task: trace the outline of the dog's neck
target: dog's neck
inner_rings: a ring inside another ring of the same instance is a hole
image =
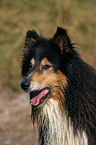
[[[54,144],[59,145],[88,145],[87,137],[85,132],[84,131],[80,134],[79,130],[77,134],[78,135],[74,135],[73,130],[72,123],[71,125],[71,120],[67,118],[67,115],[66,117],[65,112],[61,112],[63,111],[59,108],[59,105],[57,101],[52,99],[48,99],[50,100],[45,104],[44,105],[41,110],[40,115],[38,117],[39,133],[40,141],[42,145],[56,145]]]

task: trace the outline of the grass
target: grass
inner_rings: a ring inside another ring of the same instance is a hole
[[[78,46],[80,49],[79,51],[82,56],[86,56],[85,60],[89,63],[96,67],[95,54],[96,56],[96,20],[95,16],[96,12],[96,2],[91,0],[72,0],[74,1],[68,0],[35,0],[1,0],[0,3],[0,65],[0,83],[1,81],[0,89],[4,90],[7,86],[7,88],[11,88],[13,91],[18,92],[20,89],[19,85],[21,80],[20,67],[22,53],[22,49],[24,45],[24,42],[26,31],[30,29],[36,29],[39,34],[42,33],[45,37],[49,37],[53,35],[56,30],[57,25],[67,29],[69,34],[71,35],[74,41],[72,42],[75,42],[80,45]],[[89,55],[91,55],[90,60],[88,59]],[[87,52],[88,56],[86,54]]]

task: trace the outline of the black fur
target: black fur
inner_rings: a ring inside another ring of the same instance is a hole
[[[47,58],[52,64],[55,70],[59,69],[62,73],[66,75],[68,83],[68,85],[65,90],[66,109],[68,110],[68,115],[70,116],[73,123],[74,128],[74,132],[75,134],[77,129],[81,130],[85,130],[88,136],[89,145],[96,145],[96,71],[90,66],[83,61],[82,60],[76,51],[67,34],[66,30],[63,29],[58,27],[56,32],[52,39],[48,39],[48,40],[39,36],[35,31],[28,31],[26,36],[24,54],[22,64],[22,74],[24,78],[29,72],[30,70],[30,60],[34,57],[36,61],[36,67],[38,67],[42,58],[47,57]],[[34,39],[35,41],[32,40]]]

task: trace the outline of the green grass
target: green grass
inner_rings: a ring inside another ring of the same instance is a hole
[[[80,52],[81,54],[88,53],[92,55],[95,58],[96,50],[96,15],[96,2],[95,2],[91,0],[41,0],[25,0],[27,1],[21,0],[1,0],[0,3],[0,83],[1,81],[0,89],[4,90],[5,87],[10,88],[14,91],[18,92],[20,88],[19,89],[19,84],[21,80],[20,67],[22,53],[22,49],[24,45],[24,41],[26,33],[27,30],[32,29],[36,29],[39,34],[41,33],[46,37],[51,37],[55,33],[57,25],[67,29],[69,34],[73,37],[73,42],[75,42],[79,44]],[[94,62],[95,61],[91,62],[92,65],[96,66],[96,61]],[[90,64],[90,60],[88,61]]]

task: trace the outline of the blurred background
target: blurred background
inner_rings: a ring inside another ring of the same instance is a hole
[[[47,38],[52,37],[56,31],[56,27],[59,26],[67,29],[69,35],[72,39],[72,42],[77,44],[77,50],[81,56],[83,60],[91,65],[96,69],[96,59],[95,61],[96,55],[96,0],[0,0],[0,145],[37,145],[38,139],[37,127],[33,128],[30,114],[30,110],[29,99],[28,95],[21,92],[20,87],[20,83],[22,79],[21,74],[21,68],[22,50],[23,50],[26,31],[34,29],[40,34]]]

